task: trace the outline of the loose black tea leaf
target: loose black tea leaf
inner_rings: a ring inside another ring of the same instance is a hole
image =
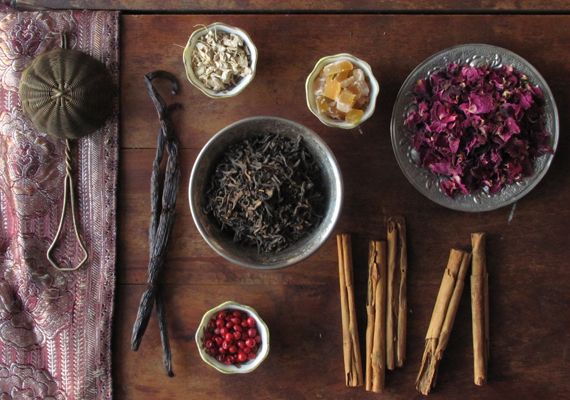
[[[324,202],[321,169],[307,148],[301,137],[291,138],[277,134],[265,134],[244,140],[229,147],[217,165],[210,179],[210,185],[206,195],[205,212],[211,215],[219,224],[221,229],[232,232],[236,242],[257,246],[259,253],[275,253],[283,250],[304,236],[321,221]]]

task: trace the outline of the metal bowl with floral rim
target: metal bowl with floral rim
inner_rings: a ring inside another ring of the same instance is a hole
[[[531,191],[545,175],[553,159],[559,141],[559,124],[557,107],[550,88],[542,76],[530,63],[520,56],[506,49],[486,44],[465,44],[446,49],[427,58],[412,71],[404,82],[398,94],[393,110],[391,121],[391,140],[396,159],[404,175],[418,191],[431,200],[445,207],[459,211],[472,212],[490,211],[516,202]],[[404,125],[406,116],[413,105],[413,87],[419,79],[424,78],[448,65],[450,63],[466,64],[474,66],[488,65],[494,68],[508,64],[526,75],[531,83],[539,87],[544,93],[545,126],[551,137],[551,145],[554,152],[540,156],[535,161],[533,174],[514,184],[508,185],[495,194],[491,194],[485,189],[466,195],[450,197],[444,193],[440,187],[440,183],[443,178],[418,165],[418,155],[411,146],[412,131]]]

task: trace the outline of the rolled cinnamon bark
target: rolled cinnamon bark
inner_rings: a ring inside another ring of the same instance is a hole
[[[385,383],[386,357],[386,281],[386,243],[382,241],[371,241],[369,248],[369,265],[368,298],[367,305],[368,323],[366,337],[366,391],[380,392],[384,390]]]
[[[388,262],[388,286],[387,315],[387,365],[390,370],[404,365],[406,354],[407,316],[407,271],[408,265],[407,254],[406,231],[405,219],[401,216],[395,216],[387,218]]]
[[[353,278],[352,255],[350,234],[338,234],[337,239],[339,270],[339,279],[341,306],[342,325],[343,337],[343,350],[346,385],[350,387],[361,386],[363,382],[359,340],[356,316],[354,295],[353,288]]]
[[[473,233],[471,236],[473,257],[472,262],[471,289],[472,322],[473,342],[474,370],[474,383],[479,386],[484,385],[487,380],[487,366],[489,350],[488,333],[488,277],[486,263],[485,241],[486,237],[485,233]]]
[[[367,317],[366,342],[365,359],[365,389],[370,392],[372,388],[372,368],[371,364],[372,358],[372,351],[374,336],[374,328],[375,311],[378,306],[376,298],[376,290],[379,280],[379,275],[378,264],[376,261],[376,241],[370,241],[369,246],[369,258],[368,263],[369,271],[368,282],[367,301],[366,305]]]
[[[385,386],[386,358],[386,308],[387,264],[387,249],[386,244],[383,240],[378,248],[378,251],[380,280],[376,290],[377,307],[375,317],[375,331],[372,354],[372,371],[373,375],[372,392],[382,392]]]
[[[450,253],[449,260],[440,287],[432,315],[426,338],[425,348],[419,372],[416,381],[416,389],[422,394],[427,395],[435,385],[438,367],[449,339],[463,289],[465,276],[469,266],[470,254],[460,250],[452,249]]]
[[[401,368],[404,364],[406,355],[407,317],[407,270],[408,266],[407,255],[406,230],[405,221],[403,217],[395,217],[395,219],[398,235],[398,251],[399,269],[400,277],[399,281],[398,304],[397,339],[396,346],[396,366]]]
[[[395,347],[397,340],[397,323],[398,319],[397,315],[398,309],[397,305],[396,288],[395,290],[397,267],[397,230],[396,225],[393,221],[389,220],[387,222],[388,261],[387,276],[387,293],[386,316],[386,365],[388,370],[395,370],[395,362],[396,354]]]

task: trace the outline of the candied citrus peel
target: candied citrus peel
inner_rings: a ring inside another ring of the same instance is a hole
[[[354,69],[353,65],[350,61],[346,60],[340,60],[338,61],[337,61],[327,65],[323,68],[323,72],[325,76],[330,76],[335,74],[339,74],[345,71],[350,71]]]
[[[364,113],[364,111],[359,109],[352,109],[352,110],[345,114],[345,121],[352,124],[357,124],[361,119]]]

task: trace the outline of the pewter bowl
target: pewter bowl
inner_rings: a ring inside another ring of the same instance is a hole
[[[212,137],[199,153],[192,170],[189,186],[189,201],[193,219],[201,235],[213,250],[230,262],[246,267],[258,269],[275,269],[290,266],[310,256],[325,242],[332,232],[340,213],[343,194],[342,177],[335,157],[323,140],[313,131],[293,121],[275,117],[260,116],[244,119],[227,126]],[[256,247],[235,243],[230,232],[222,232],[213,218],[204,212],[205,194],[209,184],[209,179],[218,161],[229,146],[252,136],[257,136],[265,133],[276,133],[290,137],[302,136],[306,146],[321,167],[325,201],[324,214],[321,222],[298,241],[280,252],[268,254],[259,254]]]
[[[469,195],[461,195],[451,198],[442,191],[439,184],[442,178],[417,165],[417,156],[410,145],[411,130],[403,125],[412,104],[413,96],[412,90],[418,79],[423,78],[453,62],[475,66],[488,65],[495,67],[510,65],[527,75],[531,83],[541,88],[544,94],[545,106],[544,106],[546,130],[551,133],[551,146],[556,152],[559,135],[559,126],[557,106],[549,86],[539,72],[524,58],[506,49],[486,44],[465,44],[446,49],[427,58],[412,71],[404,82],[398,94],[393,110],[391,122],[391,137],[393,150],[401,170],[412,185],[422,194],[431,200],[450,209],[468,212],[479,212],[497,209],[517,201],[530,192],[545,175],[555,154],[545,154],[535,160],[534,173],[518,182],[507,186],[495,194],[489,194],[484,189]]]

